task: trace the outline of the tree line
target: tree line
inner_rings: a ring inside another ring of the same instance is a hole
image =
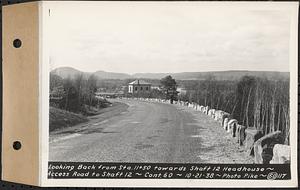
[[[86,77],[84,75],[80,74],[73,78],[69,78],[63,79],[59,76],[54,74],[50,74],[50,105],[64,110],[70,111],[75,113],[90,114],[92,110],[102,107],[106,107],[109,102],[100,99],[95,97],[95,93],[97,90],[97,78],[93,75]]]
[[[198,104],[208,106],[211,108],[224,111],[230,113],[233,118],[238,120],[239,124],[249,127],[254,127],[266,134],[279,130],[282,131],[285,136],[285,144],[289,144],[290,115],[289,106],[289,80],[285,79],[276,80],[272,80],[250,76],[244,76],[238,81],[223,81],[215,80],[214,76],[209,76],[206,80],[196,81],[187,81],[182,83],[187,88],[187,93],[178,97],[182,100],[198,103]]]

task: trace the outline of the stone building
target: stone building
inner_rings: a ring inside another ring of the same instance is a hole
[[[134,81],[128,84],[128,93],[135,94],[143,94],[150,93],[151,88],[151,84],[146,82],[142,80],[137,79],[137,80]]]

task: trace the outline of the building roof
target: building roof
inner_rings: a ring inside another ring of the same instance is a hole
[[[131,84],[144,85],[152,85],[150,83],[143,81],[145,80],[140,80],[138,79],[130,83],[129,84],[133,85]]]

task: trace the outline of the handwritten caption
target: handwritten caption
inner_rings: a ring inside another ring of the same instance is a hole
[[[169,164],[125,163],[110,163],[68,162],[49,162],[48,167],[48,178],[52,179],[75,178],[134,178],[132,179],[140,178],[163,179],[237,179],[248,179],[265,180],[263,179],[272,180],[285,180],[290,179],[290,165],[286,164],[267,165],[237,164]]]

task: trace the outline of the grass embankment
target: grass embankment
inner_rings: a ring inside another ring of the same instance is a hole
[[[71,126],[84,122],[88,121],[87,117],[83,116],[83,115],[70,112],[60,109],[52,107],[50,107],[49,118],[49,130],[50,132],[60,128],[63,128]]]
[[[104,120],[117,115],[127,110],[128,106],[126,104],[118,102],[114,102],[109,106],[105,108],[97,109],[96,109],[92,107],[88,109],[87,107],[88,112],[84,112],[88,115],[87,116],[80,114],[78,114],[60,109],[54,107],[50,107],[49,120],[49,131],[51,132],[55,131],[59,131],[59,129],[65,129],[70,127],[70,130],[74,130],[75,126],[75,125],[97,119],[97,122]]]

